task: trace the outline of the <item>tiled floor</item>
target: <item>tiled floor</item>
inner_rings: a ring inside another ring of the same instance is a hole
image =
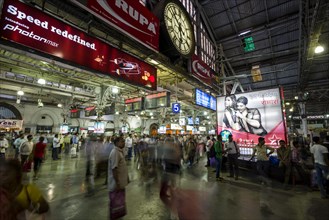
[[[329,213],[329,200],[320,199],[320,191],[311,191],[301,185],[289,190],[283,190],[280,183],[274,181],[271,188],[258,184],[257,177],[254,173],[243,171],[239,181],[227,179],[223,182],[216,182],[213,168],[205,168],[203,161],[191,168],[184,168],[178,179],[178,187],[175,195],[176,199],[170,211],[159,198],[159,181],[155,181],[149,193],[139,179],[139,174],[133,161],[129,161],[129,174],[131,182],[126,189],[126,197],[128,214],[122,219],[129,220],[142,219],[140,220],[189,219],[249,219],[253,220],[260,219],[272,220],[281,219],[328,219]],[[47,215],[47,219],[60,220],[102,220],[108,219],[108,192],[104,182],[104,176],[95,180],[96,186],[96,193],[92,196],[86,197],[86,189],[85,178],[86,162],[81,151],[79,157],[75,159],[63,156],[61,160],[53,161],[49,158],[43,165],[40,178],[33,182],[41,188],[51,207],[51,212]],[[173,210],[178,210],[180,218],[176,217]],[[222,175],[226,177],[226,172]]]

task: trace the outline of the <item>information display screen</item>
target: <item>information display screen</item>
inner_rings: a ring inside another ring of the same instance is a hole
[[[193,117],[189,117],[187,118],[188,120],[188,125],[194,125],[194,122]]]
[[[105,123],[103,122],[95,122],[94,129],[94,133],[99,133],[101,134],[105,132]]]
[[[151,109],[163,107],[170,107],[170,92],[162,92],[160,93],[152,94],[145,97],[145,109]]]
[[[142,110],[144,99],[143,97],[139,97],[135,98],[127,99],[125,101],[125,111],[128,112],[134,111],[138,111]]]
[[[199,89],[195,89],[195,101],[196,105],[198,105],[206,108],[212,110],[216,111],[216,98],[205,92]]]

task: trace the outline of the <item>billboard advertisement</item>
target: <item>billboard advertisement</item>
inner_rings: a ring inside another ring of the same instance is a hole
[[[124,0],[70,0],[74,3],[83,8],[103,21],[111,26],[147,47],[157,52],[159,51],[159,19],[144,6],[138,1]]]
[[[252,147],[256,145],[260,136],[264,137],[267,145],[271,145],[273,147],[278,147],[279,144],[279,140],[286,140],[285,130],[286,132],[281,102],[281,93],[279,88],[252,92],[240,94],[233,94],[217,98],[217,116],[218,134],[222,134],[224,132],[233,134],[233,139],[238,143],[240,147]]]
[[[27,5],[18,1],[12,1],[6,0],[4,3],[0,23],[0,38],[8,40],[20,44],[39,51],[87,68],[98,71],[98,72],[129,83],[138,86],[144,87],[151,90],[156,90],[157,87],[156,82],[157,78],[156,73],[156,69],[152,66],[138,59],[111,46],[96,38],[89,35],[82,31],[54,18],[35,8]]]

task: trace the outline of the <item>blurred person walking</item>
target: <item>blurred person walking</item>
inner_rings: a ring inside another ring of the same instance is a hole
[[[20,152],[21,162],[22,167],[26,164],[28,164],[24,166],[31,166],[29,165],[32,159],[31,157],[30,159],[31,154],[33,150],[34,143],[33,142],[33,137],[32,135],[28,135],[27,137],[27,141],[26,141],[21,144],[19,152]],[[25,169],[23,170],[24,172],[31,168],[29,167],[27,167],[25,171]]]
[[[127,138],[125,140],[125,146],[128,151],[127,155],[127,159],[130,160],[131,160],[132,154],[133,141],[132,136],[130,133]]]
[[[60,146],[60,141],[58,137],[58,133],[57,135],[56,133],[53,139],[52,152],[52,159],[55,160],[59,160],[60,158],[58,157],[58,153]]]
[[[129,180],[128,179],[128,171],[123,150],[125,146],[125,140],[122,136],[115,138],[114,143],[115,147],[111,152],[109,156],[108,171],[108,179],[109,201],[109,215],[111,220],[117,219],[125,216],[127,212],[126,208],[125,193],[125,188],[128,184]]]
[[[22,144],[22,143],[26,141],[24,134],[25,133],[20,133],[18,138],[15,140],[13,144],[14,144],[15,148],[15,159],[18,159],[19,157],[19,151],[20,147]]]
[[[0,161],[0,218],[2,220],[33,219],[39,219],[40,215],[47,212],[49,210],[49,206],[38,187],[33,184],[22,185],[22,173],[21,166],[18,160],[9,159],[11,160]]]
[[[38,179],[38,174],[43,160],[45,156],[46,150],[46,146],[47,146],[44,142],[44,138],[42,135],[39,139],[39,142],[35,145],[33,150],[34,162],[34,174],[33,179]]]
[[[210,154],[211,148],[212,148],[214,143],[213,142],[210,137],[211,136],[207,136],[206,148],[207,160],[207,164],[204,166],[209,167],[210,165],[210,159],[211,155]]]
[[[86,178],[87,188],[87,192],[86,196],[90,196],[94,195],[95,185],[95,180],[94,182],[95,175],[96,151],[96,147],[98,140],[99,142],[100,137],[96,137],[98,136],[96,134],[92,134],[88,139],[86,143],[85,149],[86,159]]]
[[[229,169],[230,175],[227,177],[235,177],[235,180],[238,180],[239,176],[238,158],[240,154],[239,148],[236,143],[237,142],[233,141],[233,136],[229,134],[228,139],[229,139],[227,143],[225,143],[225,150],[228,154],[228,159]]]
[[[317,178],[317,182],[319,189],[320,187],[321,198],[326,199],[328,198],[328,195],[324,187],[327,181],[325,177],[327,177],[329,171],[329,167],[328,150],[326,147],[320,144],[320,138],[316,135],[313,139],[314,144],[310,149],[310,150],[313,155]]]
[[[251,157],[249,161],[252,161],[255,156],[255,155],[257,151],[257,170],[260,175],[262,184],[263,183],[267,183],[265,184],[270,185],[269,172],[269,168],[270,164],[269,161],[269,157],[274,151],[274,149],[270,147],[265,145],[265,140],[263,137],[259,137],[258,140],[258,144],[253,148],[253,152]],[[268,150],[271,152],[267,153],[267,151]]]

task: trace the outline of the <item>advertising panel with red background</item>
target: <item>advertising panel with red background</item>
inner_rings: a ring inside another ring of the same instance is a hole
[[[214,70],[213,70],[197,56],[194,53],[192,56],[191,67],[191,69],[192,75],[200,81],[210,86],[213,86],[216,81],[215,73]]]
[[[222,131],[228,130],[233,135],[233,139],[238,143],[240,147],[254,147],[258,142],[258,138],[261,136],[265,138],[266,144],[275,147],[279,146],[279,140],[286,140],[286,130],[282,107],[281,95],[280,88],[265,90],[233,95],[228,95],[225,97],[217,97],[217,111],[218,135]]]
[[[134,39],[140,43],[153,50],[157,52],[159,51],[159,19],[137,0],[70,0],[74,3],[83,8],[89,12],[123,33]]]
[[[116,78],[132,84],[154,90],[157,88],[156,78],[156,69],[152,66],[101,41],[84,33],[76,28],[73,27],[50,16],[39,10],[17,1],[13,1],[5,0],[1,16],[0,31],[1,38],[9,40],[40,51],[77,64]]]

